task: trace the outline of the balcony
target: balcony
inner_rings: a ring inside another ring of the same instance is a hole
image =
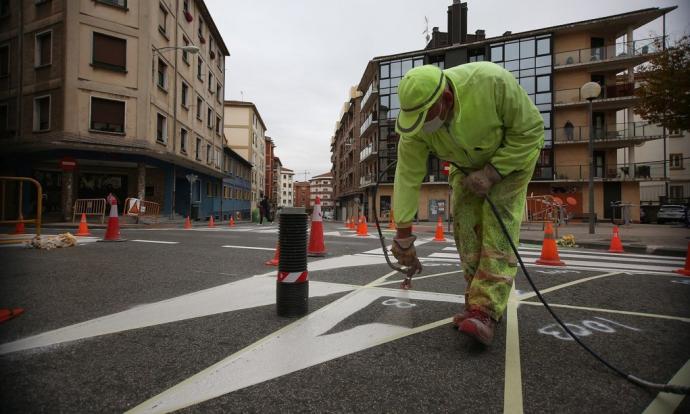
[[[365,110],[369,102],[371,97],[377,95],[378,91],[375,87],[374,82],[372,82],[369,87],[367,91],[363,97],[361,101],[360,110],[363,111]]]
[[[654,161],[656,162],[634,163],[599,166],[595,166],[595,171],[594,180],[599,182],[602,181],[619,181],[623,182],[644,181],[664,181],[664,161]],[[536,181],[575,182],[587,182],[589,178],[589,164],[579,164],[577,165],[558,165],[554,167],[536,167],[532,180]]]
[[[638,99],[635,95],[635,84],[631,82],[627,83],[620,83],[609,86],[603,86],[600,96],[592,101],[593,106],[593,110],[605,110],[622,109],[630,106]],[[582,105],[587,105],[588,102],[582,97],[580,88],[572,88],[554,91],[554,108],[570,107]]]
[[[364,187],[368,186],[373,185],[376,183],[375,175],[373,174],[368,174],[360,177],[360,187]]]
[[[375,143],[371,143],[366,147],[360,151],[359,162],[363,162],[370,157],[377,154],[376,148],[374,144]]]
[[[662,48],[663,37],[657,37],[637,40],[630,42],[624,42],[602,47],[578,49],[554,54],[554,68],[556,71],[561,70],[591,68],[595,67],[597,71],[612,70],[622,69],[630,66],[634,66],[649,60],[653,54],[660,52]]]
[[[362,124],[360,128],[360,137],[364,137],[364,136],[370,129],[370,127],[378,124],[378,122],[376,118],[376,113],[371,111],[365,120]]]
[[[657,125],[653,125],[647,122],[632,122],[630,123],[618,123],[594,129],[594,145],[598,148],[616,148],[623,147],[655,139],[659,139],[663,137],[663,130],[661,126]],[[589,139],[589,126],[575,126],[572,128],[558,128],[554,129],[554,140],[555,144],[575,144],[588,143]]]

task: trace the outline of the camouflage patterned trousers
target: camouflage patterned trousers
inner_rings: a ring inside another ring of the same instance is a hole
[[[462,185],[463,174],[458,171],[452,175],[450,180],[453,190],[454,237],[460,256],[465,279],[467,283],[465,294],[466,309],[479,309],[499,321],[506,307],[513,280],[517,272],[517,260],[505,236],[488,203],[482,198],[477,196]],[[493,186],[488,195],[494,203],[513,240],[517,244],[519,240],[520,226],[526,201],[527,186],[533,174],[534,165],[530,168],[512,173]]]

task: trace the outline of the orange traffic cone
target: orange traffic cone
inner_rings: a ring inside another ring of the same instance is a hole
[[[326,255],[326,251],[324,243],[323,223],[321,209],[321,203],[320,198],[316,196],[312,215],[312,219],[310,232],[308,250],[308,256],[314,256],[321,257]]]
[[[439,214],[438,218],[435,235],[434,241],[445,242],[446,240],[444,236],[444,233],[442,219],[440,215]]]
[[[348,226],[348,228],[352,230],[356,230],[355,220],[354,217],[351,217]]]
[[[120,230],[118,213],[117,206],[117,200],[114,196],[110,195],[107,197],[111,204],[111,207],[107,227],[106,232],[104,237],[101,241],[126,241],[120,238]]]
[[[235,225],[234,217],[231,214],[229,222],[229,227],[234,227]]]
[[[211,228],[215,227],[214,217],[215,216],[211,215],[209,220],[208,227]]]
[[[683,269],[678,269],[674,271],[674,272],[684,276],[686,276],[690,277],[690,241],[688,244],[688,250],[686,256],[685,265]]]
[[[624,252],[621,240],[619,236],[619,231],[617,226],[613,226],[613,235],[611,241],[610,246],[608,251],[612,253],[622,253]]]
[[[23,218],[20,214],[19,218],[20,222],[17,223],[15,227],[15,232],[14,230],[13,234],[24,234],[25,232],[25,225],[23,221]]]
[[[394,221],[394,217],[393,210],[390,210],[390,218],[388,228],[390,230],[396,230],[396,227]]]
[[[17,316],[18,316],[24,312],[24,308],[13,308],[11,309],[7,308],[3,308],[1,309],[0,310],[0,323],[4,322]]]
[[[553,237],[553,228],[551,223],[547,221],[544,237],[542,249],[540,257],[536,262],[536,264],[545,265],[562,266],[566,264],[560,260],[557,248],[556,241]]]
[[[187,216],[185,220],[184,227],[184,229],[192,229],[192,224],[191,224],[189,216]]]
[[[75,235],[78,236],[91,236],[91,234],[89,231],[87,223],[85,214],[83,212],[82,214],[78,231]]]
[[[368,227],[365,216],[361,216],[357,230],[357,235],[360,236],[368,236]]]
[[[273,259],[270,260],[265,262],[266,265],[277,266],[278,266],[279,262],[280,252],[280,246],[279,241],[276,246],[275,253]]]

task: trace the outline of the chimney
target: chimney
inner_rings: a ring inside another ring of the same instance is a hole
[[[502,36],[507,36],[512,35],[512,31],[508,31],[504,32]]]
[[[481,40],[485,39],[485,30],[481,29],[479,29],[475,31],[475,41]]]
[[[459,0],[453,0],[453,4],[448,7],[447,15],[448,17],[448,30],[449,42],[450,44],[465,43],[467,36],[467,11],[468,13],[467,3],[463,3]]]

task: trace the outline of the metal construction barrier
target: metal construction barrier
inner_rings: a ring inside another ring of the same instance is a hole
[[[99,199],[77,199],[74,204],[73,211],[73,222],[75,222],[76,218],[81,216],[83,213],[87,216],[101,216],[101,223],[104,223],[104,219],[106,210],[106,198],[101,198]]]
[[[136,198],[127,198],[124,203],[124,215],[138,217],[152,217],[158,222],[160,211],[160,204],[158,203],[143,200]]]
[[[36,234],[40,236],[41,232],[41,218],[43,193],[41,184],[33,178],[25,177],[0,177],[1,198],[0,207],[0,225],[5,224],[35,224]],[[33,184],[36,188],[36,200],[33,204],[36,208],[35,219],[25,219],[23,213],[23,184],[27,182]],[[8,185],[17,187],[17,196],[16,201],[17,215],[16,220],[7,220],[8,201],[12,199],[7,196],[7,189]]]

